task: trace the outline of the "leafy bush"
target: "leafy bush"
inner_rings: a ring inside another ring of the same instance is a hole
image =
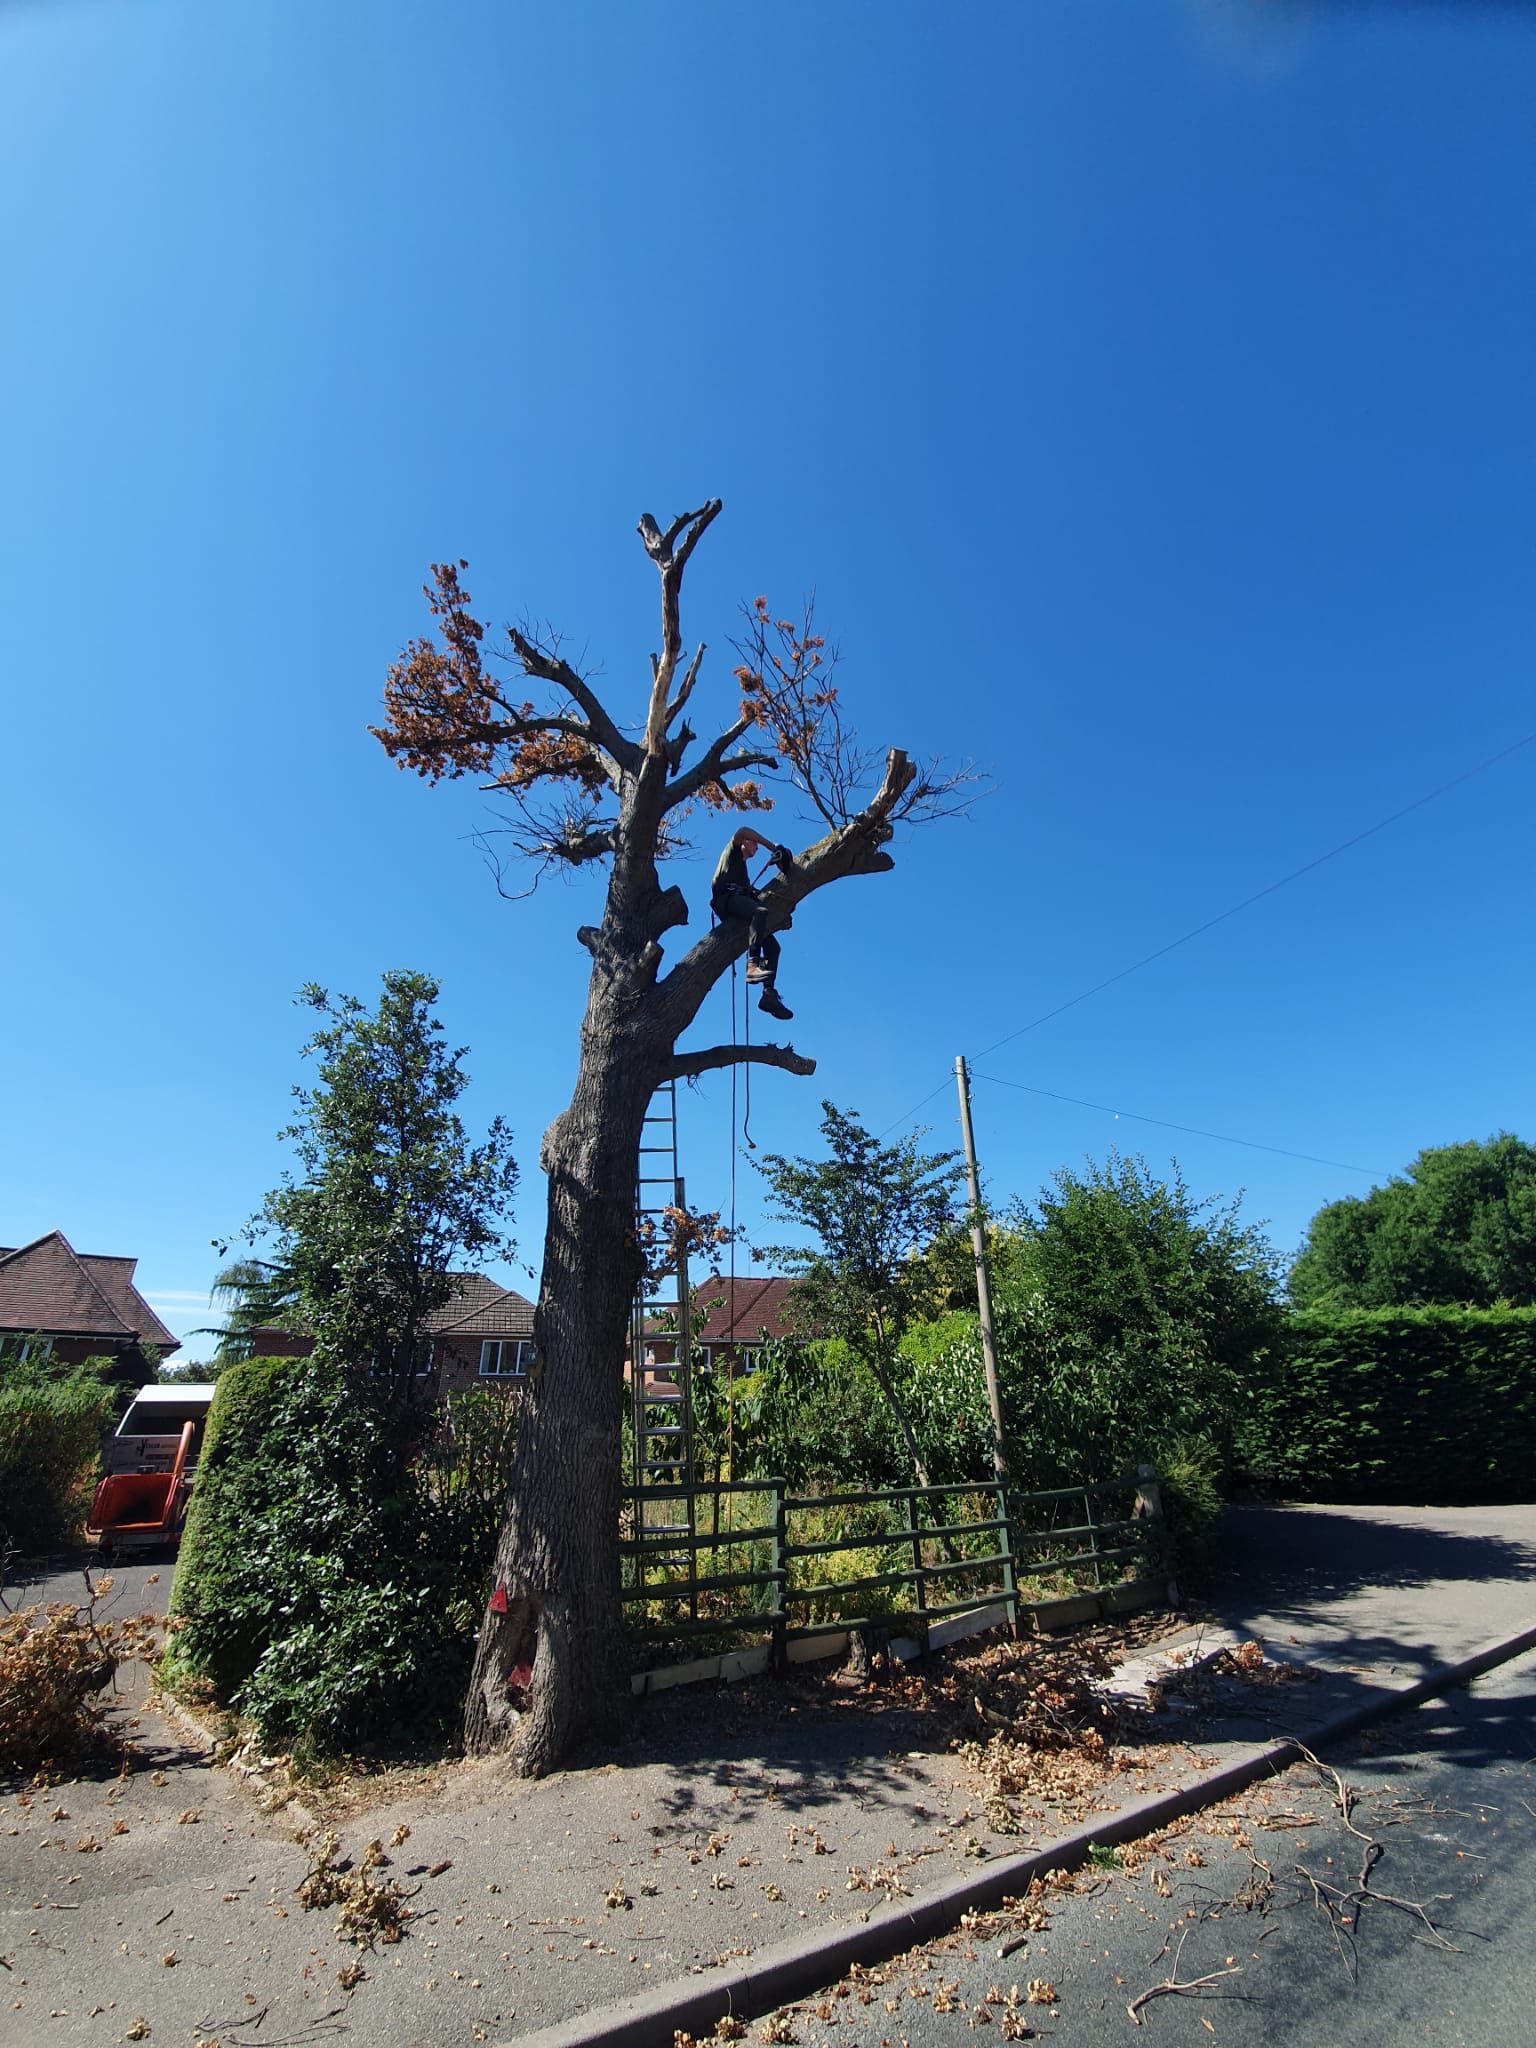
[[[310,1614],[272,1640],[237,1696],[239,1708],[257,1724],[265,1741],[286,1743],[301,1755],[328,1754],[382,1735],[400,1736],[426,1725],[440,1725],[460,1706],[469,1668],[464,1633],[445,1609],[439,1587],[427,1585],[358,1586],[317,1559],[308,1587]]]
[[[414,1474],[428,1541],[448,1567],[450,1578],[477,1612],[494,1559],[511,1478],[521,1406],[518,1395],[491,1389],[473,1389],[449,1395],[438,1412],[437,1423],[415,1463]]]
[[[95,1698],[110,1683],[119,1662],[153,1653],[159,1624],[148,1614],[105,1620],[98,1616],[99,1601],[113,1589],[110,1577],[100,1580],[87,1607],[58,1602],[0,1614],[0,1769],[33,1771],[63,1765],[103,1741],[103,1718]]]
[[[9,1375],[0,1388],[0,1543],[32,1554],[79,1540],[96,1478],[101,1435],[114,1409],[114,1390],[91,1373],[79,1372],[63,1379]]]
[[[176,1629],[164,1672],[171,1683],[207,1682],[220,1700],[253,1717],[265,1738],[308,1752],[445,1725],[463,1694],[515,1424],[475,1404],[502,1399],[492,1393],[455,1406],[446,1434],[419,1456],[407,1433],[422,1426],[421,1415],[400,1416],[384,1384],[357,1380],[318,1357],[245,1361],[227,1369],[218,1386],[171,1597]]]
[[[1206,1437],[1190,1436],[1166,1445],[1156,1463],[1164,1517],[1152,1568],[1182,1579],[1197,1581],[1212,1561],[1216,1525],[1223,1505],[1224,1460],[1220,1449]]]
[[[903,1338],[895,1373],[899,1395],[913,1425],[932,1483],[939,1485],[989,1477],[992,1471],[992,1424],[987,1400],[979,1322],[974,1312],[952,1312],[930,1323],[912,1327]]]
[[[1477,1309],[1435,1307],[1311,1312],[1294,1317],[1288,1342],[1262,1381],[1240,1445],[1247,1469],[1294,1494],[1312,1498],[1446,1502],[1527,1498],[1536,1457],[1536,1308]]]
[[[723,1458],[729,1440],[733,1474],[740,1479],[777,1476],[786,1480],[791,1490],[808,1490],[818,1484],[873,1487],[903,1483],[911,1474],[892,1416],[873,1373],[846,1345],[834,1340],[815,1344],[768,1343],[763,1347],[758,1368],[728,1388],[724,1376],[696,1374],[693,1387],[697,1462],[700,1469]]]

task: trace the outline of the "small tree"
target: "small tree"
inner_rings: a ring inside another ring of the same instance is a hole
[[[811,1231],[814,1242],[764,1247],[753,1254],[796,1275],[795,1312],[803,1325],[842,1339],[874,1375],[900,1429],[919,1483],[931,1483],[918,1441],[895,1386],[897,1353],[904,1333],[927,1309],[932,1277],[923,1255],[954,1223],[962,1166],[957,1153],[922,1154],[913,1136],[884,1147],[853,1116],[825,1101],[821,1129],[831,1151],[825,1160],[768,1154],[760,1164],[778,1206],[773,1217]]]
[[[1277,1297],[1277,1260],[1259,1227],[1239,1221],[1238,1204],[1194,1200],[1175,1165],[1170,1181],[1161,1181],[1141,1159],[1111,1154],[1106,1164],[1059,1172],[1024,1222],[1026,1237],[1017,1267],[999,1294],[1008,1380],[1024,1461],[1040,1446],[1076,1477],[1102,1478],[1187,1438],[1205,1439],[1226,1450],[1252,1378],[1280,1340],[1285,1318]]]
[[[210,1291],[210,1307],[222,1307],[225,1318],[223,1324],[201,1327],[190,1334],[213,1336],[219,1339],[212,1362],[218,1369],[257,1356],[259,1332],[272,1328],[313,1334],[305,1318],[295,1274],[278,1262],[243,1256],[221,1268]],[[227,1253],[228,1244],[214,1244],[221,1255]],[[162,1381],[169,1376],[162,1370]]]
[[[427,974],[387,972],[377,1012],[311,984],[298,1000],[328,1020],[303,1049],[319,1063],[316,1087],[294,1090],[301,1114],[282,1134],[296,1145],[303,1176],[286,1175],[251,1226],[276,1238],[280,1289],[317,1336],[319,1350],[334,1363],[389,1374],[401,1399],[409,1399],[430,1316],[452,1298],[455,1262],[500,1253],[507,1244],[499,1228],[518,1181],[508,1131],[498,1116],[480,1145],[470,1146],[454,1105],[467,1084],[461,1049],[450,1051],[433,1009],[440,985]]]
[[[285,1176],[252,1226],[276,1239],[276,1259],[231,1269],[245,1325],[299,1318],[318,1338],[313,1358],[237,1360],[221,1379],[171,1597],[183,1626],[173,1645],[172,1674],[205,1679],[260,1725],[265,1738],[321,1751],[415,1721],[435,1722],[466,1676],[486,1564],[483,1513],[460,1480],[450,1446],[414,1456],[423,1418],[408,1411],[433,1311],[452,1299],[454,1266],[503,1247],[499,1225],[517,1181],[507,1131],[498,1117],[481,1145],[470,1146],[455,1106],[468,1080],[433,1011],[439,985],[428,975],[387,973],[377,1011],[311,986],[299,999],[326,1020],[304,1049],[319,1064],[316,1086],[295,1091],[301,1113],[284,1134],[296,1144],[303,1174]]]

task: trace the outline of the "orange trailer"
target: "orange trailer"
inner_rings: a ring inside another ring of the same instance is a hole
[[[183,1425],[174,1460],[169,1472],[134,1472],[109,1475],[98,1482],[87,1523],[88,1532],[99,1535],[101,1551],[176,1542],[179,1535],[192,1482],[187,1467],[198,1424],[190,1420]]]

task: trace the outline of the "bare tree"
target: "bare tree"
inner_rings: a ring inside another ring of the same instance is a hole
[[[679,602],[687,561],[722,507],[717,499],[661,528],[646,514],[638,530],[660,579],[661,631],[642,728],[626,730],[564,654],[556,634],[508,627],[507,668],[539,686],[527,700],[486,669],[483,626],[472,614],[458,565],[435,565],[428,596],[441,636],[412,641],[387,678],[385,726],[373,729],[393,759],[433,781],[477,772],[511,802],[507,830],[536,871],[606,859],[610,866],[602,919],[576,934],[593,958],[573,1097],[542,1139],[549,1208],[535,1329],[544,1371],[529,1391],[494,1577],[507,1598],[486,1615],[465,1714],[465,1739],[472,1752],[511,1742],[525,1774],[547,1771],[579,1736],[611,1732],[627,1689],[618,1559],[622,1363],[629,1310],[643,1262],[633,1211],[642,1120],[659,1084],[747,1061],[807,1076],[815,1063],[784,1044],[677,1049],[707,994],[747,946],[745,922],[722,921],[664,971],[663,936],[689,919],[682,891],[662,884],[657,864],[678,849],[688,813],[766,811],[774,801],[755,776],[785,776],[824,830],[764,892],[777,923],[828,883],[893,867],[887,846],[896,823],[962,808],[967,774],[923,773],[900,749],[866,760],[843,728],[831,656],[808,614],[798,623],[772,617],[764,597],[751,603],[734,673],[737,712],[700,751],[688,717],[705,649],[684,650]]]

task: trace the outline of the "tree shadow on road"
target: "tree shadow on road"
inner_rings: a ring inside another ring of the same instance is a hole
[[[1237,1507],[1226,1510],[1219,1529],[1220,1563],[1207,1574],[1200,1591],[1224,1611],[1301,1615],[1319,1603],[1332,1603],[1371,1589],[1409,1589],[1443,1585],[1536,1581],[1536,1518],[1528,1507],[1513,1510],[1532,1531],[1529,1539],[1492,1533],[1487,1528],[1445,1526],[1457,1511],[1435,1510],[1435,1520],[1421,1519],[1419,1511],[1386,1507],[1352,1511],[1323,1505],[1279,1508]]]

